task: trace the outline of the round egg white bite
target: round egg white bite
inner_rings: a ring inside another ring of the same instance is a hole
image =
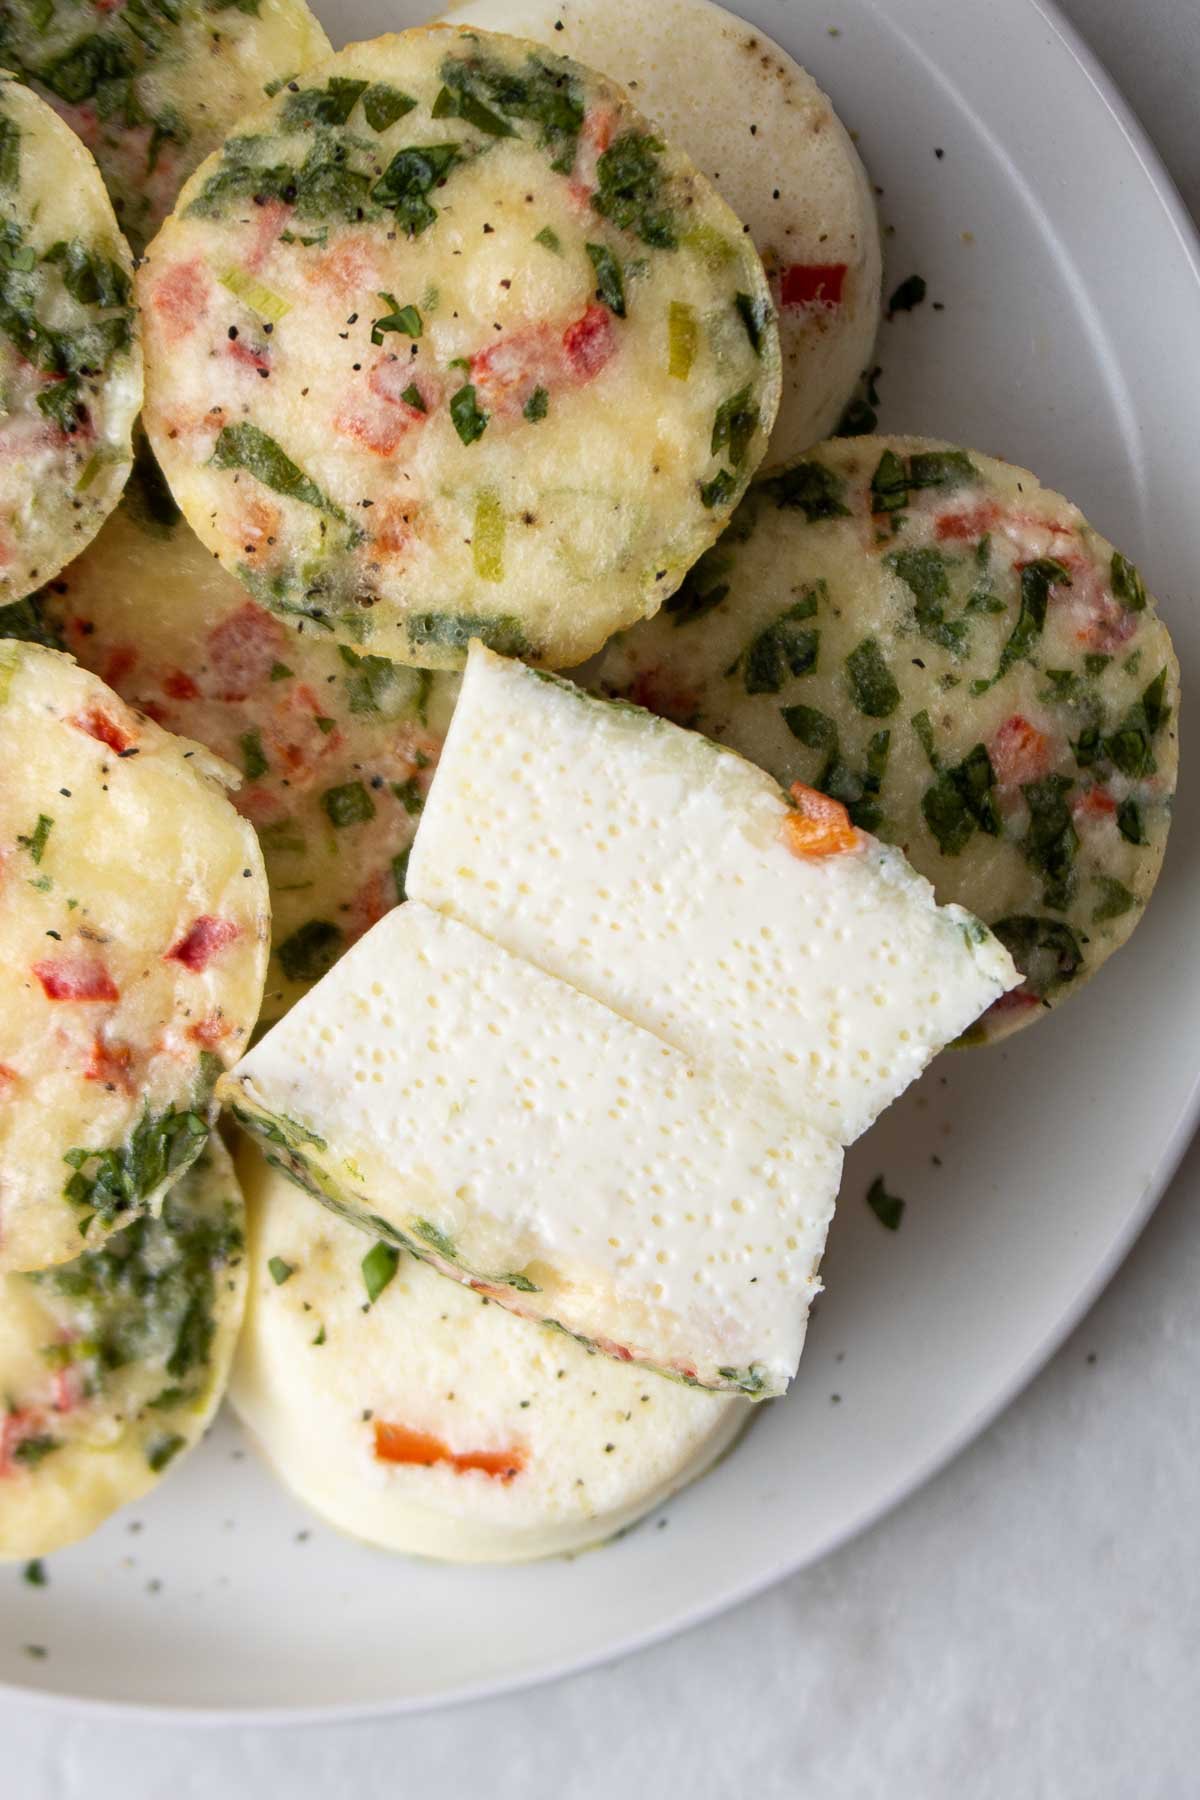
[[[1179,670],[1168,633],[1135,567],[1088,523],[1076,507],[1017,466],[927,439],[832,439],[782,474],[754,485],[720,543],[699,562],[661,615],[611,644],[593,678],[600,692],[631,699],[734,747],[787,784],[800,780],[843,802],[855,824],[900,847],[944,902],[958,902],[989,924],[1025,976],[1022,986],[998,999],[964,1041],[993,1042],[1069,997],[1127,940],[1148,902],[1162,865],[1177,775]]]
[[[44,1273],[0,1275],[0,1388],[7,1404],[0,1420],[0,1559],[38,1557],[84,1538],[117,1509],[145,1495],[203,1434],[223,1394],[244,1305],[246,1286],[242,1199],[228,1153],[215,1135],[190,1170],[173,1187],[158,1217],[143,1217],[69,1263]]]
[[[12,601],[54,574],[86,545],[116,504],[129,469],[132,429],[142,398],[142,358],[132,291],[132,261],[93,158],[53,111],[12,76],[0,71],[0,471],[0,604]]]
[[[231,806],[225,790],[237,774],[201,747],[170,735],[130,708],[106,685],[55,650],[9,639],[0,642],[0,858],[4,890],[0,919],[0,1271],[39,1269],[71,1259],[144,1211],[156,1211],[168,1187],[202,1150],[215,1111],[212,1095],[217,1076],[237,1059],[257,1018],[268,954],[269,918],[266,876],[254,831]]]
[[[151,368],[144,421],[174,496],[201,539],[271,612],[317,624],[351,647],[425,667],[461,667],[471,637],[548,667],[581,662],[617,628],[654,612],[721,528],[765,450],[780,391],[778,339],[764,269],[735,215],[686,158],[663,142],[608,79],[522,41],[434,27],[355,45],[287,87],[193,174],[137,276]]]
[[[5,0],[0,10],[0,65],[13,70],[65,120],[94,154],[123,230],[138,252],[163,220],[186,176],[222,139],[240,115],[256,106],[272,79],[284,79],[330,53],[330,42],[302,0],[151,0],[145,3],[80,5],[79,0]]]
[[[338,1218],[298,1189],[247,1143],[238,1161],[249,1204],[250,1297],[231,1387],[232,1402],[278,1475],[298,1497],[340,1530],[388,1549],[459,1562],[518,1561],[586,1549],[614,1536],[713,1464],[731,1446],[753,1410],[745,1399],[699,1391],[587,1350],[563,1332],[519,1317]]]
[[[243,781],[232,802],[257,830],[270,886],[272,946],[260,1023],[275,1021],[380,916],[403,897],[407,860],[457,691],[458,676],[411,668],[338,645],[312,625],[294,632],[256,602],[202,545],[182,519],[143,439],[124,500],[87,552],[31,602],[0,610],[0,634],[35,635],[68,651],[163,728],[201,743],[242,772]]]
[[[642,111],[697,164],[747,226],[767,272],[778,319],[784,390],[765,460],[770,467],[786,462],[834,430],[870,358],[879,322],[882,270],[879,224],[870,181],[849,135],[814,79],[762,31],[708,0],[466,0],[445,15],[451,24],[477,26],[536,40],[620,80]]]

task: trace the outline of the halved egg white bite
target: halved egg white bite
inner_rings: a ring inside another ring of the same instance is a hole
[[[384,917],[219,1085],[221,1098],[282,1169],[352,1223],[533,1320],[549,1321],[620,1360],[640,1362],[689,1383],[762,1397],[781,1392],[796,1369],[841,1169],[840,1147],[763,1095],[745,1093],[694,1068],[675,1050],[587,997],[462,926],[411,902]]]
[[[787,784],[798,779],[845,803],[854,822],[901,848],[944,902],[960,902],[985,921],[1013,955],[1025,981],[995,1001],[969,1041],[994,1041],[1068,997],[1126,940],[1143,912],[1162,865],[1177,774],[1178,667],[1169,637],[1137,570],[1064,499],[1022,468],[938,442],[900,437],[827,442],[783,474],[754,486],[719,544],[697,565],[661,617],[610,644],[594,677],[601,692],[625,696],[733,746]]]
[[[249,1213],[250,1295],[231,1386],[233,1404],[282,1481],[304,1502],[343,1531],[388,1549],[456,1561],[517,1561],[581,1550],[609,1539],[712,1465],[753,1415],[746,1400],[698,1391],[587,1350],[564,1334],[514,1316],[485,1296],[444,1279],[415,1257],[368,1236],[315,1204],[248,1145],[239,1162]]]
[[[411,668],[341,646],[314,626],[293,632],[253,600],[200,543],[183,521],[143,440],[122,506],[87,551],[29,606],[0,612],[0,632],[44,634],[110,683],[125,699],[165,728],[203,744],[243,773],[232,802],[257,830],[270,884],[272,951],[260,1023],[275,1020],[357,937],[403,896],[405,864],[457,690],[457,676]]]
[[[0,471],[0,604],[19,598],[39,581],[48,579],[88,543],[120,496],[130,464],[132,427],[142,400],[142,357],[132,297],[132,263],[95,163],[85,148],[49,107],[11,76],[0,71]]]
[[[172,490],[201,540],[281,618],[314,620],[350,646],[427,667],[460,667],[472,635],[540,663],[580,662],[618,628],[653,612],[720,529],[762,455],[779,400],[779,352],[766,278],[740,222],[683,155],[665,145],[608,79],[518,40],[432,27],[353,46],[286,88],[192,176],[138,275],[151,367],[145,423]]]
[[[6,1405],[0,1420],[0,1558],[37,1557],[86,1537],[119,1507],[145,1495],[201,1436],[217,1409],[228,1376],[246,1293],[242,1200],[229,1155],[214,1134],[197,1161],[171,1189],[159,1217],[142,1217],[66,1265],[38,1273],[0,1275],[0,1389]]]
[[[696,1065],[750,1084],[842,1143],[851,1143],[943,1047],[1019,979],[1006,950],[971,913],[936,905],[932,890],[899,853],[852,825],[843,806],[803,787],[790,800],[771,777],[728,750],[632,705],[611,703],[474,646],[408,869],[408,894],[479,931],[674,1045]]]
[[[767,453],[767,465],[783,464],[833,431],[870,357],[879,322],[882,269],[879,225],[870,181],[846,130],[814,79],[763,32],[707,0],[468,0],[445,15],[451,24],[486,28],[537,40],[619,80],[646,116],[706,174],[747,227],[766,269],[777,314],[783,373],[782,398]]]
[[[224,791],[237,775],[199,746],[170,736],[67,657],[48,648],[9,640],[0,642],[0,1101],[0,1271],[37,1269],[68,1261],[144,1211],[157,1211],[168,1187],[202,1150],[215,1112],[214,1079],[241,1053],[257,1016],[268,952],[269,922],[266,878],[254,831],[233,809]]]
[[[81,4],[81,0],[5,0],[0,12],[0,66],[12,69],[60,114],[94,154],[123,230],[139,252],[167,213],[186,176],[221,140],[235,121],[261,101],[266,83],[289,76],[331,53],[328,39],[302,0],[133,0],[127,4]]]

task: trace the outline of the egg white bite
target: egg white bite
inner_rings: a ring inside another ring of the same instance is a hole
[[[123,502],[88,550],[31,602],[0,610],[0,634],[34,635],[68,650],[137,709],[170,731],[203,744],[244,776],[232,802],[258,832],[270,888],[272,947],[260,1023],[274,1021],[368,927],[404,895],[404,868],[458,686],[457,676],[411,668],[335,644],[315,626],[292,632],[252,598],[201,544],[181,518],[143,437]]]
[[[151,4],[80,5],[78,0],[6,0],[0,15],[0,65],[13,70],[59,113],[95,156],[122,229],[139,252],[167,213],[187,174],[218,144],[238,118],[261,101],[266,83],[288,77],[331,52],[328,39],[302,0],[160,0]]]
[[[784,387],[765,462],[774,468],[833,431],[861,375],[868,367],[879,321],[882,271],[879,224],[870,181],[849,135],[814,79],[763,31],[706,0],[487,0],[470,0],[447,11],[446,20],[537,40],[612,77],[626,87],[640,109],[697,164],[747,227],[766,269],[777,315]]]
[[[236,773],[196,744],[172,737],[63,654],[38,645],[0,640],[0,1063],[0,1270],[37,1269],[72,1259],[144,1210],[156,1210],[168,1186],[200,1152],[215,1114],[214,1079],[241,1053],[257,1016],[270,941],[267,883],[256,837],[225,796]]]
[[[938,908],[929,885],[898,852],[851,825],[843,807],[804,787],[787,797],[774,780],[738,755],[628,703],[608,703],[475,645],[408,867],[408,894],[485,934],[672,1044],[694,1064],[748,1084],[843,1143],[851,1143],[943,1047],[1018,979],[1007,952],[972,915],[957,907]]]
[[[14,77],[0,70],[0,469],[0,604],[19,598],[40,581],[49,578],[85,546],[117,502],[129,468],[133,425],[142,399],[142,360],[138,324],[132,301],[132,262],[96,165],[87,150],[49,107]]]
[[[386,1241],[376,1241],[319,1207],[249,1145],[238,1158],[249,1214],[250,1294],[230,1390],[235,1408],[284,1484],[337,1528],[390,1550],[462,1562],[522,1560],[577,1551],[608,1540],[711,1466],[731,1445],[753,1413],[744,1399],[698,1391],[586,1349],[563,1333],[515,1316],[489,1298],[443,1278],[424,1263]]]
[[[845,803],[854,822],[899,846],[944,902],[959,902],[985,921],[1011,953],[1025,980],[995,1002],[969,1034],[970,1042],[993,1042],[1068,998],[1126,941],[1143,911],[1161,870],[1177,776],[1179,672],[1170,637],[1136,569],[1065,499],[1022,468],[939,442],[909,438],[863,438],[828,442],[782,475],[754,486],[720,543],[698,563],[662,615],[611,643],[592,677],[599,692],[632,698],[739,750],[786,785],[798,779]]]
[[[552,666],[583,661],[617,628],[652,613],[718,532],[765,450],[780,391],[778,340],[763,266],[733,213],[683,155],[664,144],[608,79],[514,38],[427,28],[352,46],[287,87],[193,174],[138,273],[150,368],[145,424],[174,494],[201,540],[279,617],[318,622],[348,646],[426,667],[461,667],[470,636]]]
[[[353,1223],[531,1319],[548,1320],[623,1361],[637,1361],[687,1382],[764,1397],[782,1391],[796,1369],[842,1167],[839,1146],[765,1098],[713,1080],[649,1033],[468,929],[409,901],[382,919],[219,1084],[220,1098],[298,1181]]]
[[[217,1408],[228,1376],[246,1294],[242,1199],[228,1153],[214,1134],[199,1158],[169,1192],[160,1215],[140,1218],[68,1264],[41,1273],[0,1275],[0,1559],[35,1557],[55,1551],[88,1535],[119,1507],[144,1496],[202,1435]]]

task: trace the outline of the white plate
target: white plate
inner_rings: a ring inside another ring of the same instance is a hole
[[[48,1589],[2,1575],[0,1673],[13,1688],[116,1706],[245,1719],[412,1709],[558,1675],[697,1622],[817,1557],[880,1515],[961,1447],[1036,1370],[1117,1264],[1175,1166],[1196,1120],[1200,1005],[1196,866],[1200,820],[1180,809],[1160,890],[1132,944],[1081,997],[1003,1049],[945,1058],[852,1154],[826,1266],[827,1285],[794,1392],[759,1419],[733,1458],[618,1545],[576,1560],[510,1570],[452,1569],[395,1559],[339,1539],[286,1499],[226,1422],[152,1501],[51,1562]],[[884,426],[939,435],[1016,459],[1068,494],[1141,564],[1173,630],[1186,678],[1200,657],[1194,395],[1200,391],[1200,262],[1189,224],[1157,160],[1106,79],[1051,10],[1032,0],[743,1],[742,11],[786,46],[830,92],[882,189],[890,283],[920,271],[936,301],[882,329]],[[419,21],[419,4],[330,0],[320,9],[337,38],[361,37]],[[881,1230],[862,1199],[877,1172],[910,1203],[897,1236]]]

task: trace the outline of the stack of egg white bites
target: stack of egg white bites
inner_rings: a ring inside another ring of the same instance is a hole
[[[225,1387],[283,1481],[335,1525],[388,1548],[461,1560],[520,1560],[602,1542],[706,1468],[795,1371],[840,1177],[841,1153],[947,1042],[1037,1017],[1126,937],[1158,873],[1174,774],[1175,659],[1136,571],[1054,495],[1016,501],[983,457],[910,439],[826,445],[869,364],[881,296],[878,228],[866,175],[827,100],[778,47],[706,0],[661,5],[472,0],[450,23],[329,54],[320,28],[294,0],[212,20],[198,0],[145,42],[114,12],[99,25],[128,69],[135,125],[102,125],[58,74],[74,28],[65,2],[39,27],[15,4],[0,25],[0,53],[30,85],[0,89],[0,201],[33,125],[89,160],[37,93],[85,139],[143,261],[133,293],[115,219],[57,226],[53,244],[10,224],[29,301],[97,308],[112,362],[114,446],[88,475],[99,396],[57,393],[82,350],[38,338],[56,418],[31,388],[27,502],[0,524],[29,555],[5,613],[6,846],[26,876],[9,930],[12,1038],[0,1052],[6,1159],[0,1198],[0,1364],[12,1402],[0,1444],[0,1554],[32,1557],[81,1535],[154,1482],[201,1433]],[[960,666],[988,690],[986,744],[942,746],[942,712]],[[94,492],[85,539],[35,493]],[[240,1126],[236,1177],[212,1128],[221,1102]],[[943,654],[924,691],[906,647],[914,633]],[[555,674],[607,646],[588,682],[613,705]],[[146,438],[130,441],[143,345]],[[793,767],[763,709],[814,759]]]

